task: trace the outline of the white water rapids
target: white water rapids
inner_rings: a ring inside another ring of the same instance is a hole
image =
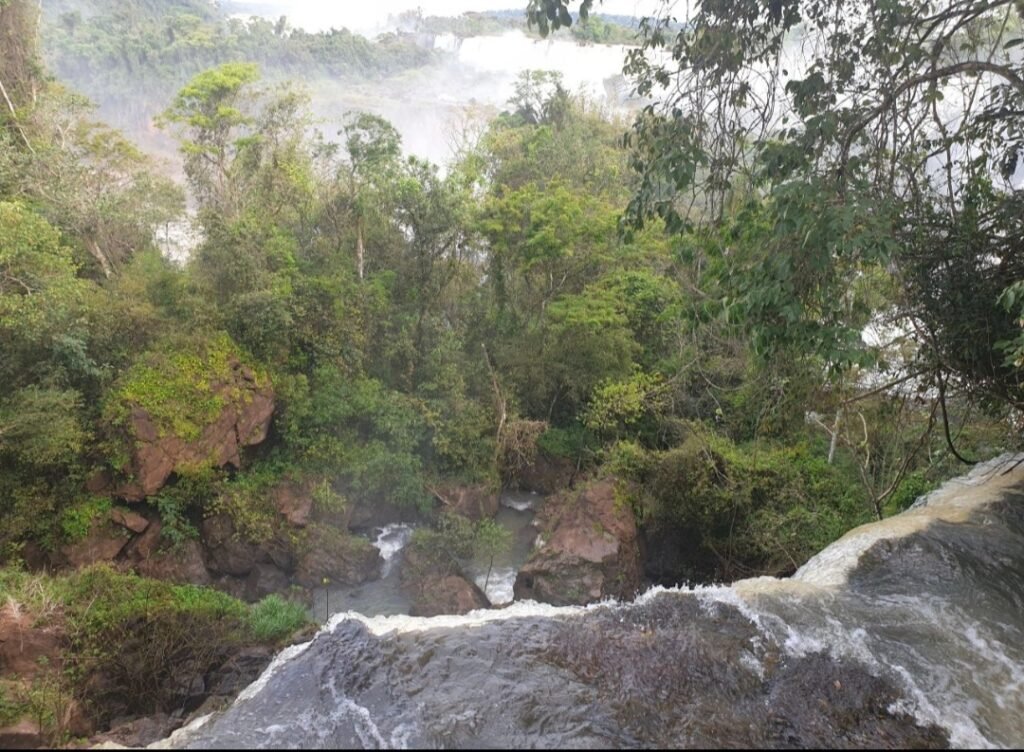
[[[791,579],[758,578],[724,586],[649,591],[631,604],[607,603],[581,608],[561,608],[521,601],[506,608],[426,619],[397,615],[370,618],[354,612],[336,614],[312,642],[286,650],[228,711],[188,727],[161,744],[186,748],[263,747],[409,747],[892,746],[1016,747],[1024,744],[1024,463],[1023,454],[979,465],[969,476],[951,481],[900,516],[854,530],[812,559]]]

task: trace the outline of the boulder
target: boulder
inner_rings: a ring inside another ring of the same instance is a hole
[[[245,601],[256,602],[271,594],[286,592],[290,585],[290,578],[273,564],[256,564],[246,579],[242,596]]]
[[[92,522],[84,538],[61,547],[60,559],[75,568],[82,568],[96,563],[114,561],[129,542],[130,534],[120,526],[116,526],[104,517],[99,517]]]
[[[465,614],[473,610],[490,608],[491,604],[481,589],[461,575],[449,575],[440,579],[424,582],[410,609],[410,616],[428,617],[444,614]]]
[[[435,494],[445,506],[446,511],[461,515],[474,522],[478,522],[483,519],[493,518],[499,510],[500,502],[498,493],[483,485],[444,487],[438,489]]]
[[[201,527],[201,539],[206,549],[208,566],[212,572],[239,577],[247,576],[259,562],[267,558],[267,554],[258,546],[240,538],[230,517],[225,514],[217,514],[203,520]]]
[[[411,600],[410,615],[427,617],[445,614],[464,614],[477,609],[490,608],[491,604],[483,591],[464,576],[457,565],[447,556],[439,556],[435,552],[411,546],[405,552],[405,559],[401,574],[401,587]]]
[[[132,453],[127,470],[134,480],[117,488],[114,494],[129,501],[139,501],[157,492],[172,473],[179,469],[207,465],[241,467],[241,448],[265,441],[274,409],[274,395],[270,386],[260,386],[250,370],[237,361],[232,361],[230,381],[215,386],[214,391],[225,403],[219,415],[203,428],[198,438],[190,441],[161,431],[150,414],[138,405],[131,408],[127,428],[128,438]]]
[[[181,721],[166,714],[158,714],[128,721],[115,722],[111,729],[90,739],[88,744],[92,748],[109,749],[142,748],[166,738],[177,728],[181,725]]]
[[[158,518],[150,523],[142,534],[136,537],[127,545],[123,551],[124,558],[136,566],[145,560],[150,558],[158,548],[161,542],[162,524]]]
[[[110,510],[110,520],[115,524],[125,528],[133,533],[140,534],[144,532],[150,525],[150,521],[141,515],[129,510],[115,507]]]
[[[606,480],[589,485],[581,490],[560,494],[547,500],[538,518],[542,531],[543,546],[535,551],[518,573],[514,587],[515,599],[529,599],[559,605],[585,605],[608,597],[631,599],[641,587],[641,558],[637,529],[630,506],[616,502],[615,482]]]
[[[380,578],[383,562],[378,551],[367,540],[350,535],[334,527],[314,523],[307,528],[305,538],[299,547],[294,580],[306,588],[322,587],[326,578],[333,584],[354,585]]]
[[[157,549],[149,557],[139,560],[135,567],[138,574],[147,577],[182,584],[208,585],[212,582],[204,560],[202,547],[198,541],[189,540],[165,549]]]

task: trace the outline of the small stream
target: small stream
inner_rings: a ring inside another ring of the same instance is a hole
[[[415,529],[411,524],[398,523],[375,529],[373,543],[384,561],[381,579],[354,586],[334,586],[316,589],[310,615],[321,623],[326,623],[334,613],[357,612],[369,617],[407,615],[412,603],[401,590],[400,579],[403,553]],[[469,564],[466,573],[486,594],[494,606],[508,605],[513,599],[513,587],[518,570],[524,564],[533,548],[537,533],[531,524],[543,497],[533,493],[523,492],[504,492],[501,497],[501,505],[495,521],[511,533],[512,544],[508,550],[496,555],[492,563],[489,558],[476,560]]]

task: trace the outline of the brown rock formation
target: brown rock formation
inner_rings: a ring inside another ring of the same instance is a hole
[[[110,512],[110,521],[135,533],[142,533],[150,526],[150,521],[144,517],[129,510],[114,507]]]
[[[101,562],[113,561],[129,543],[130,534],[120,526],[116,526],[101,516],[93,521],[85,537],[73,543],[62,546],[60,550],[60,559],[71,567],[78,568]]]
[[[232,381],[219,386],[216,390],[226,404],[218,417],[203,429],[199,437],[193,441],[187,441],[178,436],[163,435],[150,415],[141,407],[131,409],[128,432],[133,448],[129,471],[135,480],[118,488],[115,494],[129,501],[139,501],[157,492],[173,472],[184,467],[213,464],[217,466],[241,466],[240,448],[261,443],[266,438],[274,408],[274,395],[271,388],[258,386],[251,371],[236,361],[232,367]]]
[[[602,481],[575,492],[567,492],[547,500],[539,516],[544,545],[534,553],[518,573],[514,589],[516,599],[531,599],[556,605],[582,605],[610,597],[625,599],[633,597],[641,585],[641,558],[637,531],[632,509],[616,502],[614,482]]]
[[[275,488],[272,493],[274,506],[290,525],[297,527],[305,527],[309,524],[313,511],[313,503],[311,483],[298,483],[290,481],[286,481]]]
[[[410,615],[415,616],[427,617],[444,614],[464,614],[477,609],[490,608],[490,603],[483,591],[476,585],[460,575],[449,575],[437,580],[428,580],[423,583],[410,609]]]

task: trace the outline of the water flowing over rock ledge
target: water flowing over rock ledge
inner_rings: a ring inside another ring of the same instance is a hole
[[[1020,615],[1024,584],[1024,456],[1002,457],[943,487],[902,516],[856,530],[821,553],[790,580],[759,578],[725,586],[650,591],[633,602],[561,608],[520,601],[507,609],[425,619],[338,614],[310,643],[289,650],[227,711],[168,740],[176,747],[201,748],[288,746],[420,747],[539,746],[582,747],[711,746],[1002,747],[1024,742],[1024,639]]]

